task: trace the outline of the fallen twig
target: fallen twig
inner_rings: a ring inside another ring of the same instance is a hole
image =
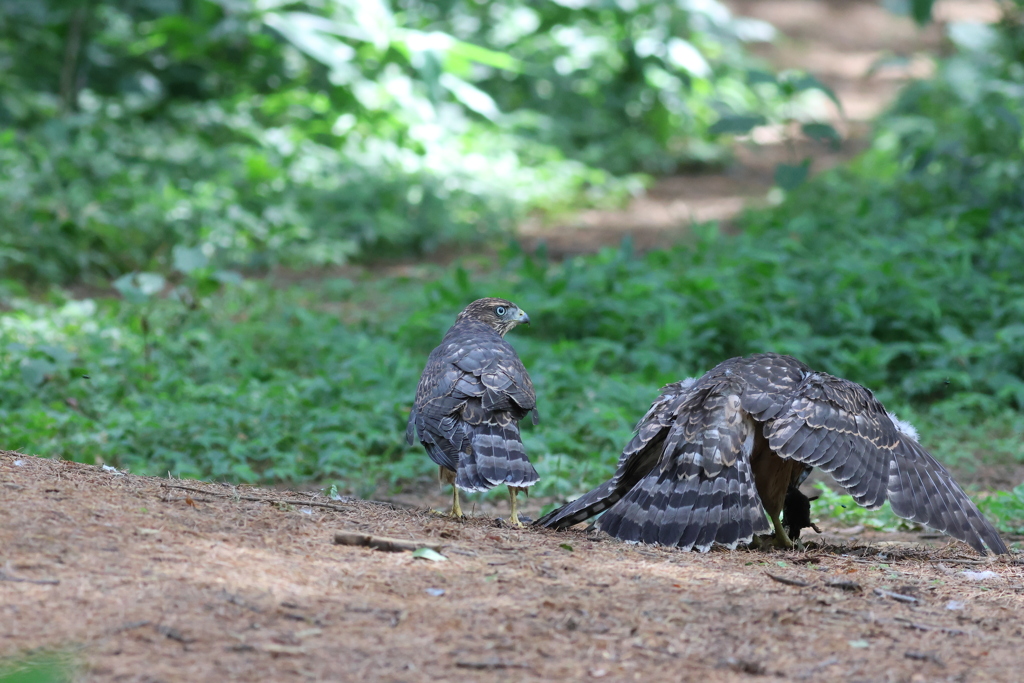
[[[769,572],[765,572],[765,575],[777,582],[787,585],[799,587],[806,587],[811,584],[800,580],[787,578],[773,574]]]
[[[194,639],[188,638],[175,628],[163,625],[157,625],[156,628],[157,632],[172,640],[174,640],[183,644],[190,644],[196,641]]]
[[[141,621],[129,622],[118,627],[109,632],[112,635],[118,634],[127,631],[151,625],[151,621],[147,620],[143,620]]]
[[[491,661],[483,661],[479,662],[471,661],[456,661],[456,667],[461,668],[481,670],[516,669],[520,669],[527,668],[527,664],[504,662],[496,660]]]
[[[254,502],[262,502],[271,504],[318,507],[332,510],[337,512],[350,513],[351,509],[334,504],[305,500],[282,499],[243,495],[235,493],[229,494],[181,485],[161,483],[161,487],[182,490],[194,493],[225,498],[231,498]],[[398,509],[393,504],[377,501],[360,501],[371,504],[385,506],[391,509]]]
[[[259,646],[259,649],[274,655],[285,655],[296,656],[305,655],[307,652],[306,648],[302,646],[287,645],[274,643],[266,643]]]
[[[15,582],[36,584],[43,585],[58,585],[61,581],[57,579],[35,579],[16,577],[10,576],[0,570],[0,581]]]
[[[826,581],[825,584],[828,587],[852,592],[862,590],[860,584],[850,580],[837,579],[837,580]]]
[[[877,595],[883,597],[887,597],[897,601],[910,604],[914,604],[919,602],[918,598],[885,590],[876,587],[873,592]]]
[[[932,625],[915,622],[909,619],[901,617],[894,617],[893,621],[903,624],[908,628],[925,632],[929,631],[936,630],[952,635],[969,635],[966,631],[959,629]]]
[[[836,657],[831,657],[821,662],[810,668],[804,673],[797,678],[804,679],[809,678],[819,671],[839,663],[839,659]]]
[[[341,545],[363,546],[378,550],[389,552],[415,551],[420,548],[428,548],[435,551],[440,551],[442,544],[431,543],[426,541],[415,541],[375,536],[358,532],[344,532],[335,532],[334,543]]]
[[[907,650],[904,655],[905,658],[920,661],[930,661],[941,667],[945,666],[943,662],[933,653],[928,653],[917,651]]]

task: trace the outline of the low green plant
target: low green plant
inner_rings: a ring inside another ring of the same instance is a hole
[[[736,120],[757,121],[794,108],[794,95],[824,87],[806,74],[775,77],[759,68],[744,49],[746,41],[770,39],[771,26],[733,16],[719,2],[531,3],[515,0],[434,3],[400,0],[337,0],[281,3],[192,1],[104,0],[85,4],[0,0],[0,242],[0,275],[38,284],[103,283],[132,272],[170,272],[175,247],[199,249],[218,267],[261,272],[273,266],[308,267],[436,251],[447,244],[476,245],[501,239],[526,216],[552,217],[582,206],[615,206],[643,189],[646,172],[668,172],[682,165],[718,163],[729,157],[720,135],[737,132]]]
[[[876,510],[869,510],[858,505],[850,495],[838,493],[824,483],[818,483],[815,487],[818,492],[816,500],[812,501],[812,518],[830,518],[846,526],[862,526],[880,530],[890,531],[912,529],[919,529],[920,527],[897,516],[893,513],[888,502],[884,503],[882,507]]]
[[[990,518],[995,520],[1000,531],[1019,535],[1024,534],[1024,482],[1008,491],[998,491],[980,499],[978,503],[982,512]]]
[[[65,658],[36,654],[35,656],[20,658],[10,658],[0,659],[0,683],[66,683],[73,680],[73,673]]]

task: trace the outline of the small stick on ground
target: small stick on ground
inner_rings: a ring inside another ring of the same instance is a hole
[[[528,668],[526,664],[498,661],[467,661],[461,660],[456,662],[456,667],[460,668],[480,670],[522,669]]]
[[[918,598],[877,588],[875,588],[873,592],[878,596],[885,597],[901,602],[911,604],[919,602]]]
[[[856,582],[849,580],[837,579],[839,580],[834,580],[826,581],[825,585],[828,587],[847,591],[856,592],[861,591],[862,587]]]
[[[940,667],[945,667],[944,663],[940,660],[936,654],[932,653],[908,650],[904,653],[905,658],[920,661],[928,661],[932,662]]]
[[[780,576],[767,572],[765,572],[765,575],[777,582],[787,585],[799,587],[806,587],[811,585],[810,583],[795,579],[792,579]]]
[[[60,580],[56,579],[37,579],[23,578],[10,576],[0,570],[0,581],[37,584],[42,585],[60,585]]]
[[[193,487],[163,483],[161,487],[187,491],[194,493],[224,498],[230,498],[254,502],[262,502],[272,504],[317,507],[328,509],[336,512],[351,513],[350,509],[337,505],[306,500],[280,499],[242,495],[233,493],[229,494]],[[368,503],[384,506],[393,509],[397,509],[393,504],[376,501],[361,501]]]
[[[365,533],[344,531],[335,533],[334,543],[341,545],[363,546],[382,551],[393,552],[414,551],[421,548],[428,548],[435,551],[440,551],[442,545],[425,541],[408,540],[374,536]]]

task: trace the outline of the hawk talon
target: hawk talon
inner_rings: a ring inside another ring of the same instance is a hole
[[[766,551],[777,550],[803,549],[803,545],[799,542],[795,543],[786,537],[784,541],[774,534],[770,533],[769,534],[755,535],[750,543],[749,548],[755,550],[762,550]]]
[[[770,515],[775,530],[774,537],[774,547],[782,549],[792,549],[795,547],[794,543],[786,532],[785,528],[781,521],[778,513]]]
[[[763,550],[770,550],[774,549],[789,550],[796,548],[803,551],[803,545],[798,540],[795,544],[789,537],[777,515],[770,515],[775,530],[774,533],[756,535],[753,537],[749,547],[752,549]]]
[[[461,513],[457,514],[453,511],[444,511],[431,509],[429,514],[435,515],[442,518],[456,520],[463,520],[467,519],[466,515]]]
[[[513,528],[524,528],[525,525],[519,520],[517,500],[517,495],[520,490],[525,491],[528,489],[512,486],[508,486],[508,490],[511,510],[509,517],[506,523]]]
[[[465,516],[462,511],[459,499],[459,492],[457,486],[453,485],[453,499],[452,508],[448,515],[450,518],[463,519]]]

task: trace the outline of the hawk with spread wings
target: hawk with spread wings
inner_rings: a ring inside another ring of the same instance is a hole
[[[413,444],[416,431],[433,462],[438,465],[440,480],[454,485],[451,516],[462,517],[458,490],[485,491],[501,484],[508,485],[511,509],[509,523],[519,527],[516,494],[539,481],[539,476],[527,457],[517,423],[533,410],[533,424],[538,422],[534,389],[526,370],[515,351],[502,337],[518,324],[530,322],[529,316],[511,301],[495,298],[486,298],[472,302],[460,313],[440,344],[430,354],[418,386],[406,433],[408,444]]]
[[[756,534],[770,531],[765,514],[772,520],[775,545],[789,548],[802,527],[811,526],[807,498],[796,488],[813,466],[827,472],[860,505],[874,510],[889,500],[894,514],[944,532],[984,554],[986,548],[998,554],[1009,552],[999,535],[942,465],[920,446],[916,429],[887,412],[869,390],[858,384],[813,370],[792,357],[770,353],[726,360],[701,377],[667,385],[637,427],[636,434],[623,451],[612,479],[535,523],[560,530],[606,510],[597,527],[618,539],[707,551],[714,543],[731,549],[752,542]],[[785,526],[780,514],[794,517]]]

